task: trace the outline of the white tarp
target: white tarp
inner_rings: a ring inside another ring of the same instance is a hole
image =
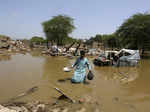
[[[127,66],[131,66],[129,65],[134,66],[136,66],[137,65],[139,60],[140,60],[139,50],[133,50],[128,49],[124,49],[120,50],[120,52],[118,54],[122,52],[125,52],[131,54],[127,56],[121,56],[119,59],[119,64],[118,62],[119,66],[125,66],[123,65]]]
[[[121,51],[129,53],[131,55],[126,56],[122,56],[121,59],[124,58],[128,59],[129,60],[140,60],[139,50],[133,50],[127,49],[123,49],[119,51],[119,53],[123,52]]]

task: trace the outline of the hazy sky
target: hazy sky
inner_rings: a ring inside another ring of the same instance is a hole
[[[43,30],[41,24],[42,22],[50,19],[54,16],[58,15],[59,14],[64,14],[74,18],[74,24],[76,28],[72,34],[73,37],[82,38],[89,38],[90,36],[94,36],[97,34],[105,34],[112,33],[122,24],[124,20],[128,18],[134,14],[138,12],[144,13],[145,12],[150,11],[150,0],[0,0],[0,34],[6,35],[10,36],[14,38],[30,38],[33,36],[44,36]]]

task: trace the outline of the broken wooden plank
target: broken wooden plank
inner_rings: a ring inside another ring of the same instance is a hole
[[[75,99],[74,101],[70,96],[66,95],[66,93],[62,92],[59,88],[55,87],[54,88],[55,90],[61,94],[62,95],[58,98],[62,99],[60,98],[65,98],[65,97],[69,100],[71,101],[69,102],[75,103]]]

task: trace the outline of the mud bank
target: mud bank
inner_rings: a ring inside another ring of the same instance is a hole
[[[90,101],[89,99],[83,99],[85,98],[81,99],[73,103],[70,102],[66,99],[56,99],[47,103],[42,102],[38,101],[30,102],[14,102],[3,104],[0,105],[0,112],[102,112],[104,111],[100,110],[100,106],[98,102],[94,101]]]

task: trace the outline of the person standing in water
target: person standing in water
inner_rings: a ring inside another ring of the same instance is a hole
[[[88,70],[91,71],[91,67],[89,63],[87,58],[85,56],[85,52],[86,51],[82,50],[80,52],[80,57],[77,58],[75,62],[72,66],[73,68],[76,67],[74,73],[73,77],[72,75],[72,81],[71,79],[72,83],[80,83],[85,82],[86,78],[86,67],[88,67]]]

